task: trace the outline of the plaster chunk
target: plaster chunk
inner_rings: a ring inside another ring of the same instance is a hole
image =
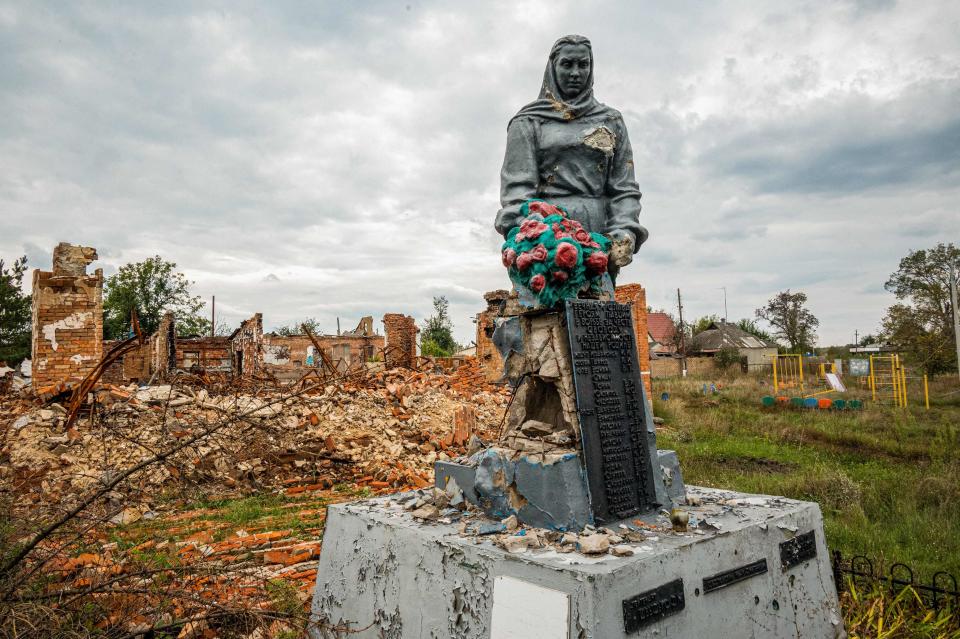
[[[582,143],[588,146],[603,151],[605,155],[612,156],[614,152],[616,139],[614,133],[604,126],[600,126],[586,132]]]
[[[54,351],[58,351],[59,345],[56,339],[56,330],[62,330],[79,329],[83,328],[87,321],[92,319],[92,312],[77,312],[63,319],[44,326],[42,330],[43,336],[51,343],[51,347]]]

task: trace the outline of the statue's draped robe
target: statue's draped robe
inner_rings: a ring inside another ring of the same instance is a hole
[[[641,194],[634,176],[632,150],[621,113],[600,104],[592,113],[569,120],[548,119],[520,113],[509,124],[505,158],[501,173],[501,208],[496,219],[496,228],[504,237],[520,220],[519,206],[527,199],[540,198],[566,208],[571,217],[582,223],[590,231],[606,234],[616,231],[625,231],[633,234],[636,249],[646,239],[648,232],[639,222]]]

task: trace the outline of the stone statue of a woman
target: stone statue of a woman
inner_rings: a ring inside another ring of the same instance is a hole
[[[496,230],[504,236],[520,222],[519,207],[527,199],[540,198],[563,207],[588,230],[606,235],[612,239],[610,273],[614,278],[619,268],[631,262],[632,256],[647,237],[648,231],[639,223],[640,193],[634,174],[632,151],[623,119],[619,112],[597,101],[593,94],[593,59],[590,41],[583,36],[571,35],[560,38],[551,49],[538,99],[523,107],[509,122],[505,157],[501,173],[501,207],[495,222]]]

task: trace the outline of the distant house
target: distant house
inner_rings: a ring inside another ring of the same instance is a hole
[[[748,367],[752,368],[763,365],[769,365],[771,361],[771,356],[777,354],[777,346],[746,332],[734,324],[721,321],[711,323],[707,329],[694,336],[691,341],[691,354],[706,356],[712,356],[724,348],[734,348],[746,359]]]
[[[677,351],[677,346],[675,342],[676,328],[673,318],[665,312],[650,312],[647,316],[648,339],[650,355],[652,358],[669,356]]]

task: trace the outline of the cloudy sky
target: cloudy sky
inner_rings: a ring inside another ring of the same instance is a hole
[[[882,285],[906,251],[960,238],[960,3],[944,2],[574,2],[566,0],[489,2],[318,2],[0,3],[0,255],[8,260],[25,253],[34,267],[50,268],[50,250],[59,241],[95,246],[106,273],[156,253],[177,263],[229,323],[261,311],[267,328],[315,315],[327,330],[355,324],[361,315],[400,311],[424,319],[436,294],[450,298],[457,338],[469,343],[484,291],[508,285],[493,227],[507,122],[517,109],[536,96],[547,53],[555,38],[574,31],[594,40],[597,98],[623,112],[631,136],[650,238],[621,280],[642,282],[652,306],[674,312],[678,286],[689,317],[722,312],[725,286],[731,320],[746,316],[780,289],[803,290],[820,322],[821,344],[840,343],[876,328],[891,298]]]

